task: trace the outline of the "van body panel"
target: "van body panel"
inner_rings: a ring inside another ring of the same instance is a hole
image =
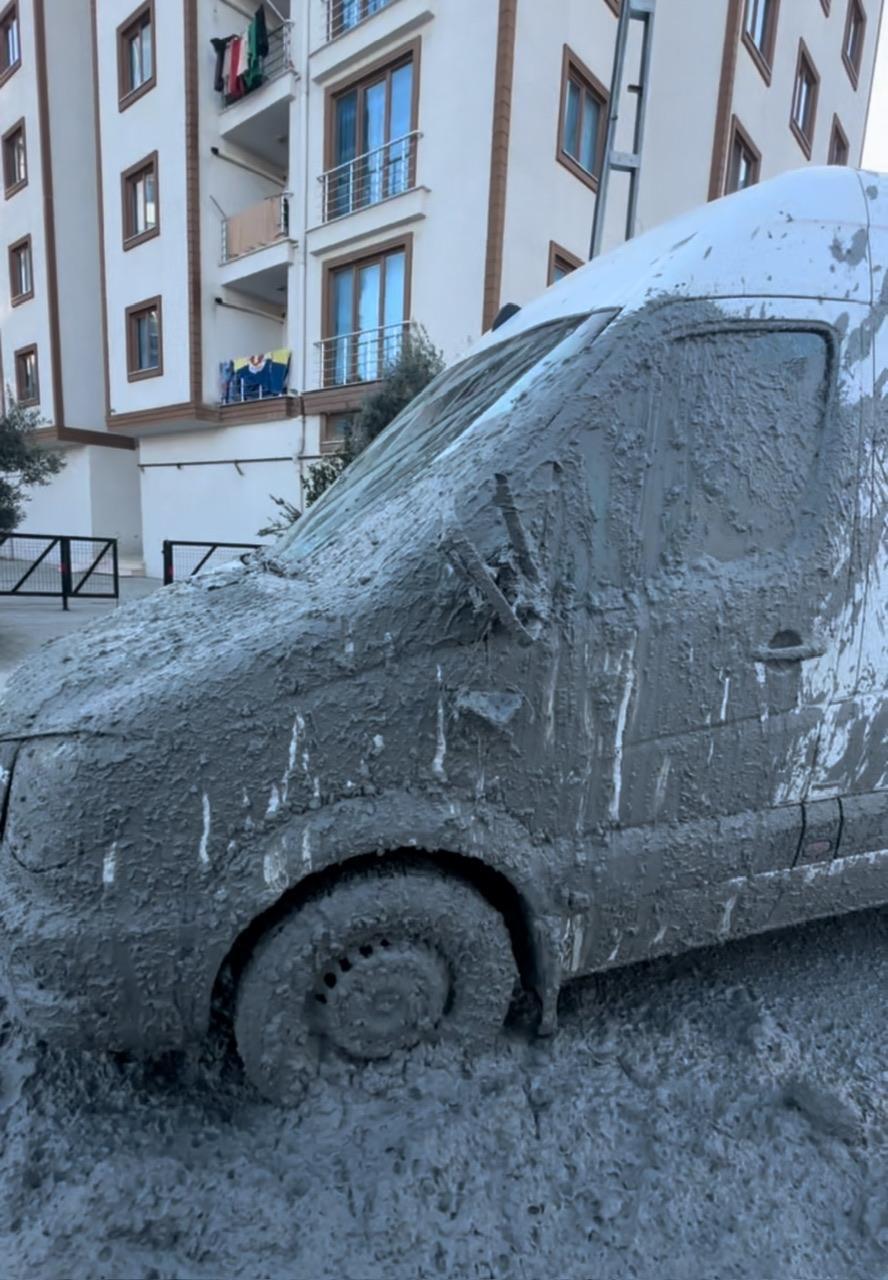
[[[19,1007],[48,1035],[150,1050],[204,1033],[218,967],[247,932],[350,859],[399,852],[484,864],[506,879],[522,902],[546,1027],[551,1027],[561,977],[887,900],[888,440],[882,223],[888,180],[834,168],[801,171],[714,203],[577,271],[513,317],[419,397],[273,550],[165,590],[47,648],[20,669],[4,703],[1,740],[16,750],[0,859],[0,907]]]

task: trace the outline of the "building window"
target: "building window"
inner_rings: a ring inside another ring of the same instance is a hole
[[[417,50],[412,50],[362,80],[334,93],[329,105],[328,155],[324,186],[324,216],[327,221],[408,190],[415,185],[415,135],[418,103]]]
[[[857,87],[861,67],[866,27],[866,15],[860,0],[849,0],[843,46],[843,59],[846,69],[854,87]]]
[[[35,343],[15,351],[14,356],[16,395],[18,404],[22,406],[31,406],[39,404],[39,386],[37,348]]]
[[[547,286],[558,282],[571,272],[583,264],[582,260],[554,242],[550,240],[547,279]]]
[[[828,164],[833,165],[845,166],[849,164],[850,153],[850,146],[846,135],[837,116],[834,116],[832,126],[828,158]]]
[[[320,454],[334,454],[342,452],[353,430],[358,416],[356,412],[342,412],[344,413],[328,414],[323,417],[320,440]]]
[[[20,38],[17,2],[7,5],[0,16],[0,84],[17,70],[21,62]]]
[[[322,385],[327,386],[378,380],[401,353],[409,308],[410,242],[389,247],[374,254],[328,269],[325,338],[322,344]]]
[[[744,189],[758,182],[760,173],[761,154],[735,116],[732,121],[725,186],[725,194],[730,194]]]
[[[15,242],[9,246],[10,293],[11,306],[16,306],[33,297],[33,280],[31,239],[30,235]]]
[[[807,158],[811,158],[815,126],[817,103],[819,88],[819,77],[804,41],[800,41],[791,117],[791,128]]]
[[[162,322],[160,297],[154,297],[133,305],[126,310],[127,364],[128,380],[133,381],[162,375]]]
[[[123,249],[130,249],[159,233],[158,178],[158,156],[156,151],[122,173]]]
[[[117,29],[118,45],[118,74],[119,108],[123,110],[152,88],[156,82],[154,0],[143,4]]]
[[[351,29],[386,6],[390,0],[329,0],[328,9],[328,39],[333,39]]]
[[[743,30],[743,40],[762,76],[770,85],[772,64],[776,37],[779,0],[746,0]]]
[[[602,163],[607,124],[607,93],[604,87],[584,64],[565,45],[563,57],[562,86],[557,159],[595,191]]]
[[[2,154],[4,189],[5,197],[9,198],[27,184],[27,165],[25,127],[24,119],[21,119],[2,136]]]

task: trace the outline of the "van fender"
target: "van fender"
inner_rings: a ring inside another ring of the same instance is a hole
[[[527,830],[508,813],[487,803],[467,803],[453,796],[429,797],[399,791],[346,799],[295,815],[284,815],[237,854],[226,879],[239,886],[226,916],[226,925],[203,954],[206,968],[194,991],[204,1008],[195,1011],[197,1024],[208,1025],[213,986],[223,962],[235,955],[245,939],[247,946],[291,909],[296,909],[313,884],[328,881],[335,869],[364,859],[406,852],[442,862],[442,871],[468,875],[489,898],[491,885],[495,904],[497,883],[505,882],[521,909],[526,954],[517,957],[524,982],[536,990],[544,1008],[540,1032],[554,1031],[555,1005],[560,984],[564,938],[564,894],[556,872],[571,863],[552,843],[537,844]]]

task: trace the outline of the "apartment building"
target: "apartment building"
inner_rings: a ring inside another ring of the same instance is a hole
[[[422,325],[449,359],[465,351],[507,301],[521,304],[586,260],[602,168],[620,0],[185,0],[17,0],[0,10],[0,110],[5,194],[0,221],[9,257],[9,293],[0,285],[0,345],[5,379],[19,400],[36,404],[70,463],[50,488],[35,495],[24,528],[117,536],[157,574],[163,538],[251,542],[272,512],[271,493],[299,500],[307,468],[340,444],[349,422],[413,327]],[[654,9],[635,230],[788,168],[811,163],[859,164],[881,11],[880,0],[634,0],[633,9]],[[615,145],[632,151],[641,62],[640,23],[632,22]],[[625,238],[626,173],[611,177],[603,248]]]

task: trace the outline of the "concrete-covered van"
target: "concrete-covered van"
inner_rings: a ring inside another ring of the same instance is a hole
[[[421,395],[275,548],[159,593],[44,649],[19,671],[3,708],[4,829],[0,860],[0,905],[10,981],[20,1012],[49,1038],[144,1051],[185,1044],[207,1033],[213,1003],[230,1014],[248,1077],[272,1099],[298,1098],[324,1049],[368,1059],[444,1035],[479,1043],[500,1025],[518,978],[539,996],[541,1031],[552,1030],[559,985],[577,974],[888,900],[888,413],[888,179],[836,168],[798,171],[698,210],[577,271],[495,330]]]

